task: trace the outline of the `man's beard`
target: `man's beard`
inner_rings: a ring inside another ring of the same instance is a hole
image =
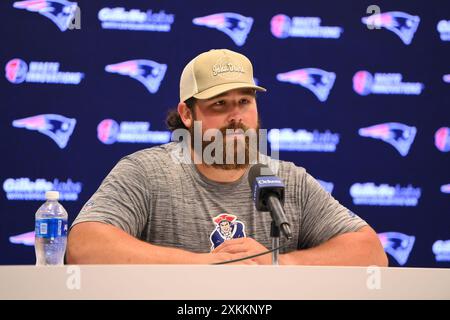
[[[234,170],[247,168],[250,164],[254,164],[258,160],[259,142],[259,138],[260,120],[258,119],[257,127],[254,130],[241,123],[232,122],[227,126],[218,129],[218,133],[222,135],[223,139],[222,158],[222,163],[216,163],[208,164],[202,161],[205,165],[208,165],[214,168],[225,170]],[[227,130],[232,131],[236,130],[240,133],[241,129],[243,134],[254,134],[254,139],[251,139],[249,135],[245,135],[243,138],[227,137]],[[202,148],[200,157],[204,155],[204,149],[215,141],[215,137],[212,137],[211,141],[204,141],[203,136],[204,132],[202,132]],[[191,150],[194,150],[194,124],[189,129],[191,137]],[[213,150],[210,156],[215,157],[215,151]],[[228,150],[232,153],[227,158]]]

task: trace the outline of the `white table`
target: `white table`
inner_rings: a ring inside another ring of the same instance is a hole
[[[271,300],[326,299],[450,299],[450,269],[394,268],[340,267],[283,266],[224,266],[192,265],[79,265],[57,267],[15,266],[0,266],[0,299],[141,299],[176,300]]]

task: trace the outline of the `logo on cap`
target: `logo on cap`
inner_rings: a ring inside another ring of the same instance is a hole
[[[220,76],[229,79],[235,78],[239,77],[241,73],[245,73],[245,71],[242,65],[231,63],[233,62],[219,62],[215,64],[214,64],[212,68],[213,76]]]

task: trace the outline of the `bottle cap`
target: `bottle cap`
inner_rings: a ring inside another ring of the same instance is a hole
[[[47,191],[45,194],[46,199],[49,200],[59,200],[59,196],[60,196],[58,191]]]

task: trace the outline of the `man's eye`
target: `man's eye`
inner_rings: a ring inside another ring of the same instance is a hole
[[[220,106],[225,104],[225,101],[221,100],[216,102],[212,105],[215,106]]]

